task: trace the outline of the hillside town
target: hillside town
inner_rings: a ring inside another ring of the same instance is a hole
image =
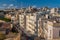
[[[60,40],[60,8],[50,8],[46,7],[38,8],[30,6],[28,8],[24,8],[16,9],[17,8],[8,9],[0,10],[0,36],[1,34],[0,38],[1,36],[0,40]]]

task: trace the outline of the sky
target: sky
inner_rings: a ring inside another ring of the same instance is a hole
[[[38,7],[46,7],[44,6],[51,7],[60,7],[60,0],[0,0],[0,8],[11,8],[15,7],[16,8],[27,7],[31,6]]]

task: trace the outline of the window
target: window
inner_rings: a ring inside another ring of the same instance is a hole
[[[60,36],[60,30],[59,32],[59,38]]]

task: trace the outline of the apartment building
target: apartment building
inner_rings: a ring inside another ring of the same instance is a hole
[[[28,14],[26,17],[26,29],[30,34],[35,35],[33,34],[37,35],[38,31],[38,19],[36,18],[38,18],[36,14],[35,15],[33,14]]]
[[[53,23],[48,21],[47,21],[43,23],[44,29],[44,35],[47,40],[50,39],[54,38],[53,37],[52,34],[53,36]]]
[[[39,29],[40,25],[39,21],[40,22],[41,21],[40,14],[41,13],[36,12],[38,13],[24,13],[26,14],[23,13],[19,15],[19,20],[20,26],[26,30],[26,32],[32,36],[40,36],[40,32],[39,31],[40,27]]]
[[[60,12],[60,8],[51,8],[50,11],[50,15],[51,13],[54,17],[54,15],[58,15]]]
[[[20,27],[25,28],[26,26],[26,16],[25,18],[26,14],[25,16],[23,13],[19,15],[19,19]]]
[[[56,39],[60,38],[60,22],[58,21],[57,23],[57,20],[53,19],[45,19],[45,22],[44,20],[43,25],[44,35],[46,39],[47,40]],[[58,18],[57,17],[57,19],[58,19]]]

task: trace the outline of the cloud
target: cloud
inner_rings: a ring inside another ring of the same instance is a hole
[[[3,4],[2,6],[7,6],[7,4]]]
[[[11,4],[6,8],[16,8],[18,7],[13,4]]]
[[[15,5],[11,4],[8,4],[10,5],[6,8],[11,8]]]
[[[36,5],[31,6],[34,8],[36,8]]]
[[[9,5],[10,7],[15,5],[12,4]]]
[[[16,8],[19,7],[13,4],[2,4],[0,7],[0,9],[11,8]]]

